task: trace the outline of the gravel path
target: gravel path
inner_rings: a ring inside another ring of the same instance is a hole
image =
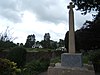
[[[47,75],[47,72],[42,72],[44,73],[38,74],[41,75]],[[95,75],[100,75],[100,73],[96,73]]]
[[[44,73],[40,73],[39,75],[47,75],[47,72],[42,72]]]

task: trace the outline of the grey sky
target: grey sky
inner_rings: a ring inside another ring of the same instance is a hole
[[[16,36],[20,39],[18,39],[14,42],[21,42],[25,43],[27,35],[32,34],[38,35],[36,36],[36,40],[38,37],[38,40],[40,40],[44,38],[40,36],[44,36],[45,33],[49,32],[52,38],[53,39],[55,40],[60,39],[64,39],[65,34],[68,30],[68,12],[67,5],[69,4],[70,0],[0,0],[0,24],[4,24],[6,28],[6,26],[10,25],[11,29],[13,26],[14,30],[14,34],[15,32],[14,36]],[[89,20],[93,17],[89,14],[85,15],[87,16],[82,16],[79,11],[75,11],[75,27],[76,29],[80,28],[87,18],[87,20]],[[0,26],[1,27],[0,29],[1,29],[5,28],[1,25]],[[21,40],[22,39],[24,40]]]

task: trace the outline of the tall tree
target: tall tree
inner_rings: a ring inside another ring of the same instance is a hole
[[[45,33],[44,38],[45,41],[49,41],[50,39],[50,34],[49,33]]]
[[[35,43],[35,35],[34,34],[32,35],[28,35],[27,38],[25,45],[25,47],[29,48],[33,48],[32,47]]]
[[[41,41],[41,46],[42,44],[43,48],[50,48],[50,34],[49,33],[45,33],[44,38],[45,39]]]
[[[64,40],[63,39],[59,39],[59,47],[63,47],[64,45]]]

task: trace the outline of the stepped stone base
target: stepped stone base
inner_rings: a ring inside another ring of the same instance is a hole
[[[70,68],[61,66],[60,62],[59,64],[58,62],[55,66],[55,67],[50,66],[48,69],[48,75],[95,75],[94,69],[92,65],[83,65],[85,66],[81,68],[79,67]]]

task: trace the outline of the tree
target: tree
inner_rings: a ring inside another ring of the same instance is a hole
[[[12,37],[11,33],[12,34],[10,31],[9,26],[8,26],[5,31],[0,33],[0,41],[12,41],[16,39],[18,37]]]
[[[66,32],[64,42],[65,44],[65,48],[67,49],[67,53],[68,51],[69,46],[68,48],[68,42],[69,32],[68,30],[67,33]]]
[[[49,33],[45,33],[44,38],[45,39],[41,41],[41,46],[42,44],[43,48],[50,48],[50,34]]]
[[[13,40],[17,39],[14,37],[13,38],[10,32],[9,27],[7,27],[5,31],[0,33],[0,50],[4,49],[8,49],[8,48],[16,46],[17,45],[13,43]]]
[[[83,27],[75,32],[76,36],[76,43],[77,49],[91,50],[92,48],[92,50],[95,49],[99,49],[100,47],[100,33],[99,35],[100,29],[100,20],[95,20],[97,21],[86,21],[86,23],[84,23]]]
[[[64,40],[63,39],[59,39],[59,47],[63,47],[64,45]]]
[[[73,1],[76,6],[77,4],[78,9],[77,7],[77,10],[80,10],[84,13],[82,14],[87,14],[88,12],[95,11],[99,11],[100,14],[100,0],[71,0]]]
[[[16,63],[13,62],[7,59],[4,59],[0,58],[0,75],[19,75],[21,73],[21,69],[17,68],[17,67]]]
[[[8,59],[15,62],[15,64],[16,62],[18,67],[23,67],[25,65],[26,61],[26,53],[27,53],[25,48],[21,47],[15,47],[11,49],[8,54]]]
[[[52,49],[56,49],[57,47],[57,41],[50,40],[50,48]]]
[[[50,39],[50,34],[49,33],[45,33],[44,38],[45,41],[49,41]]]
[[[35,35],[34,34],[32,35],[28,35],[27,38],[25,45],[25,47],[29,48],[33,48],[32,47],[35,43]]]
[[[92,14],[94,18],[94,21],[98,20],[99,18],[100,20],[100,0],[72,0],[77,7],[77,10],[79,10],[83,13],[82,14],[86,15],[88,13],[92,11],[96,11],[98,13],[96,15]]]

